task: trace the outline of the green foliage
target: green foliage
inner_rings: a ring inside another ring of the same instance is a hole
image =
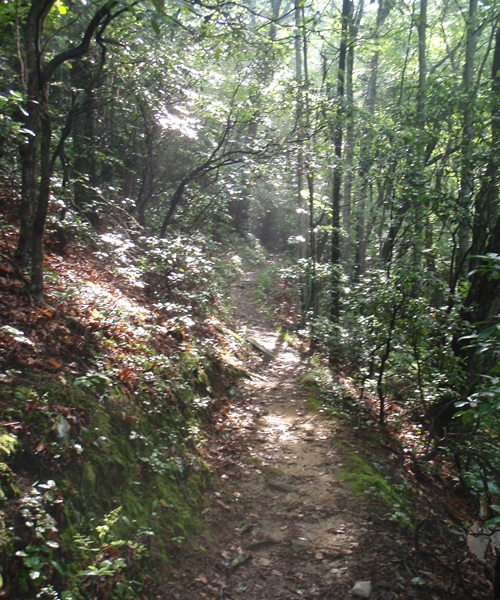
[[[454,405],[460,409],[458,413],[465,421],[475,420],[477,424],[486,417],[488,426],[494,426],[496,432],[498,425],[498,412],[500,408],[500,326],[495,318],[492,322],[474,324],[472,332],[459,340],[467,344],[468,349],[472,351],[476,359],[476,367],[480,379],[474,392],[466,399],[457,401]],[[476,271],[490,280],[500,280],[500,256],[494,253],[477,257],[481,262]]]
[[[32,587],[38,590],[41,586],[49,581],[52,575],[56,571],[63,575],[64,570],[59,561],[58,555],[60,546],[58,539],[59,535],[56,519],[49,513],[50,509],[56,508],[63,504],[63,499],[54,480],[50,480],[43,484],[34,484],[20,500],[20,515],[23,519],[24,526],[31,532],[28,539],[32,540],[24,547],[14,554],[22,560],[23,568],[19,577],[19,584],[26,590]]]
[[[203,491],[210,479],[210,473],[195,449],[199,436],[197,424],[207,406],[187,384],[182,390],[184,409],[171,406],[171,394],[162,401],[157,396],[157,407],[150,411],[149,388],[139,392],[133,401],[124,397],[105,379],[109,389],[105,396],[101,392],[102,378],[91,372],[88,376],[80,378],[79,385],[51,385],[49,394],[40,393],[50,399],[43,407],[43,418],[31,419],[29,431],[45,440],[43,448],[44,459],[59,469],[64,465],[64,476],[42,483],[34,483],[20,498],[20,514],[23,520],[23,528],[13,550],[23,566],[18,581],[27,596],[37,593],[39,598],[85,598],[105,590],[108,598],[134,598],[143,585],[138,575],[142,559],[152,546],[165,561],[172,547],[201,527],[196,515],[203,502]],[[75,415],[85,411],[85,428],[75,428],[72,418],[67,446],[52,436],[50,423],[55,417],[53,410],[64,398]],[[2,439],[6,457],[21,443],[6,433]],[[39,402],[27,388],[21,388],[20,402]],[[189,370],[198,364],[190,362]]]

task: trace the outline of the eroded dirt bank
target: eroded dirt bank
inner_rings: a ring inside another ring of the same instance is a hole
[[[255,274],[249,273],[234,289],[235,317],[233,326],[239,334],[258,339],[275,358],[257,352],[248,367],[252,377],[242,381],[219,444],[210,450],[220,465],[221,488],[211,493],[211,504],[202,514],[211,535],[200,535],[198,547],[184,547],[173,561],[169,578],[159,598],[181,600],[216,599],[269,600],[304,598],[336,599],[362,597],[384,600],[396,599],[484,598],[482,594],[470,591],[444,555],[437,563],[415,550],[415,530],[401,528],[390,518],[389,509],[374,496],[357,496],[344,485],[345,457],[362,454],[370,456],[369,442],[361,442],[348,424],[325,418],[318,411],[307,408],[308,392],[298,385],[297,378],[307,371],[307,360],[295,349],[282,341],[265,321],[252,300]],[[376,460],[390,470],[393,463],[395,476],[401,465],[398,456],[388,450],[385,456],[378,444]]]

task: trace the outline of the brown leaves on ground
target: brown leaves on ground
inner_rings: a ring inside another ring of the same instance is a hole
[[[46,277],[45,304],[36,304],[30,296],[27,287],[27,279],[15,265],[14,257],[18,235],[16,229],[6,227],[0,236],[0,369],[26,369],[33,372],[42,371],[51,377],[84,375],[90,363],[99,353],[103,370],[108,370],[130,391],[140,382],[135,357],[148,350],[151,370],[155,368],[155,357],[150,355],[152,350],[163,356],[177,356],[184,351],[189,351],[191,343],[203,339],[212,341],[215,355],[225,352],[234,354],[234,347],[229,349],[227,338],[220,331],[217,320],[198,315],[191,315],[198,320],[189,327],[184,327],[174,320],[176,308],[182,308],[180,300],[169,309],[158,305],[144,290],[131,288],[129,283],[110,273],[106,264],[96,258],[90,249],[76,242],[66,248],[64,257],[54,254],[46,256],[45,263],[49,273]]]

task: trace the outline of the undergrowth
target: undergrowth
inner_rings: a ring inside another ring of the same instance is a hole
[[[233,380],[241,374],[240,342],[226,333],[221,321],[229,308],[227,288],[239,271],[239,260],[208,240],[180,237],[164,240],[148,238],[132,240],[117,234],[101,235],[97,257],[79,244],[64,262],[54,255],[48,257],[50,272],[46,305],[32,305],[15,270],[6,265],[1,283],[9,320],[0,320],[0,393],[2,397],[0,439],[0,587],[17,597],[62,600],[97,598],[133,600],[162,582],[160,568],[179,544],[203,528],[198,516],[205,503],[205,493],[212,480],[210,466],[204,458],[205,431],[217,419]],[[14,254],[13,229],[6,229],[1,252]],[[103,268],[103,259],[111,268]]]

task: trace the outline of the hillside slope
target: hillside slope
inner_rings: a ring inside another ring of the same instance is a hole
[[[205,241],[178,237],[167,241],[139,238],[134,241],[118,234],[101,235],[85,245],[75,239],[62,250],[50,246],[46,261],[46,304],[35,304],[26,290],[27,279],[13,259],[18,230],[4,221],[0,241],[0,481],[2,565],[0,598],[130,598],[145,597],[157,584],[154,574],[181,542],[200,526],[198,515],[204,504],[204,492],[212,477],[204,452],[205,433],[216,428],[220,410],[227,400],[233,380],[241,374],[243,348],[220,321],[228,305],[224,291],[238,269],[213,242],[209,252]]]

